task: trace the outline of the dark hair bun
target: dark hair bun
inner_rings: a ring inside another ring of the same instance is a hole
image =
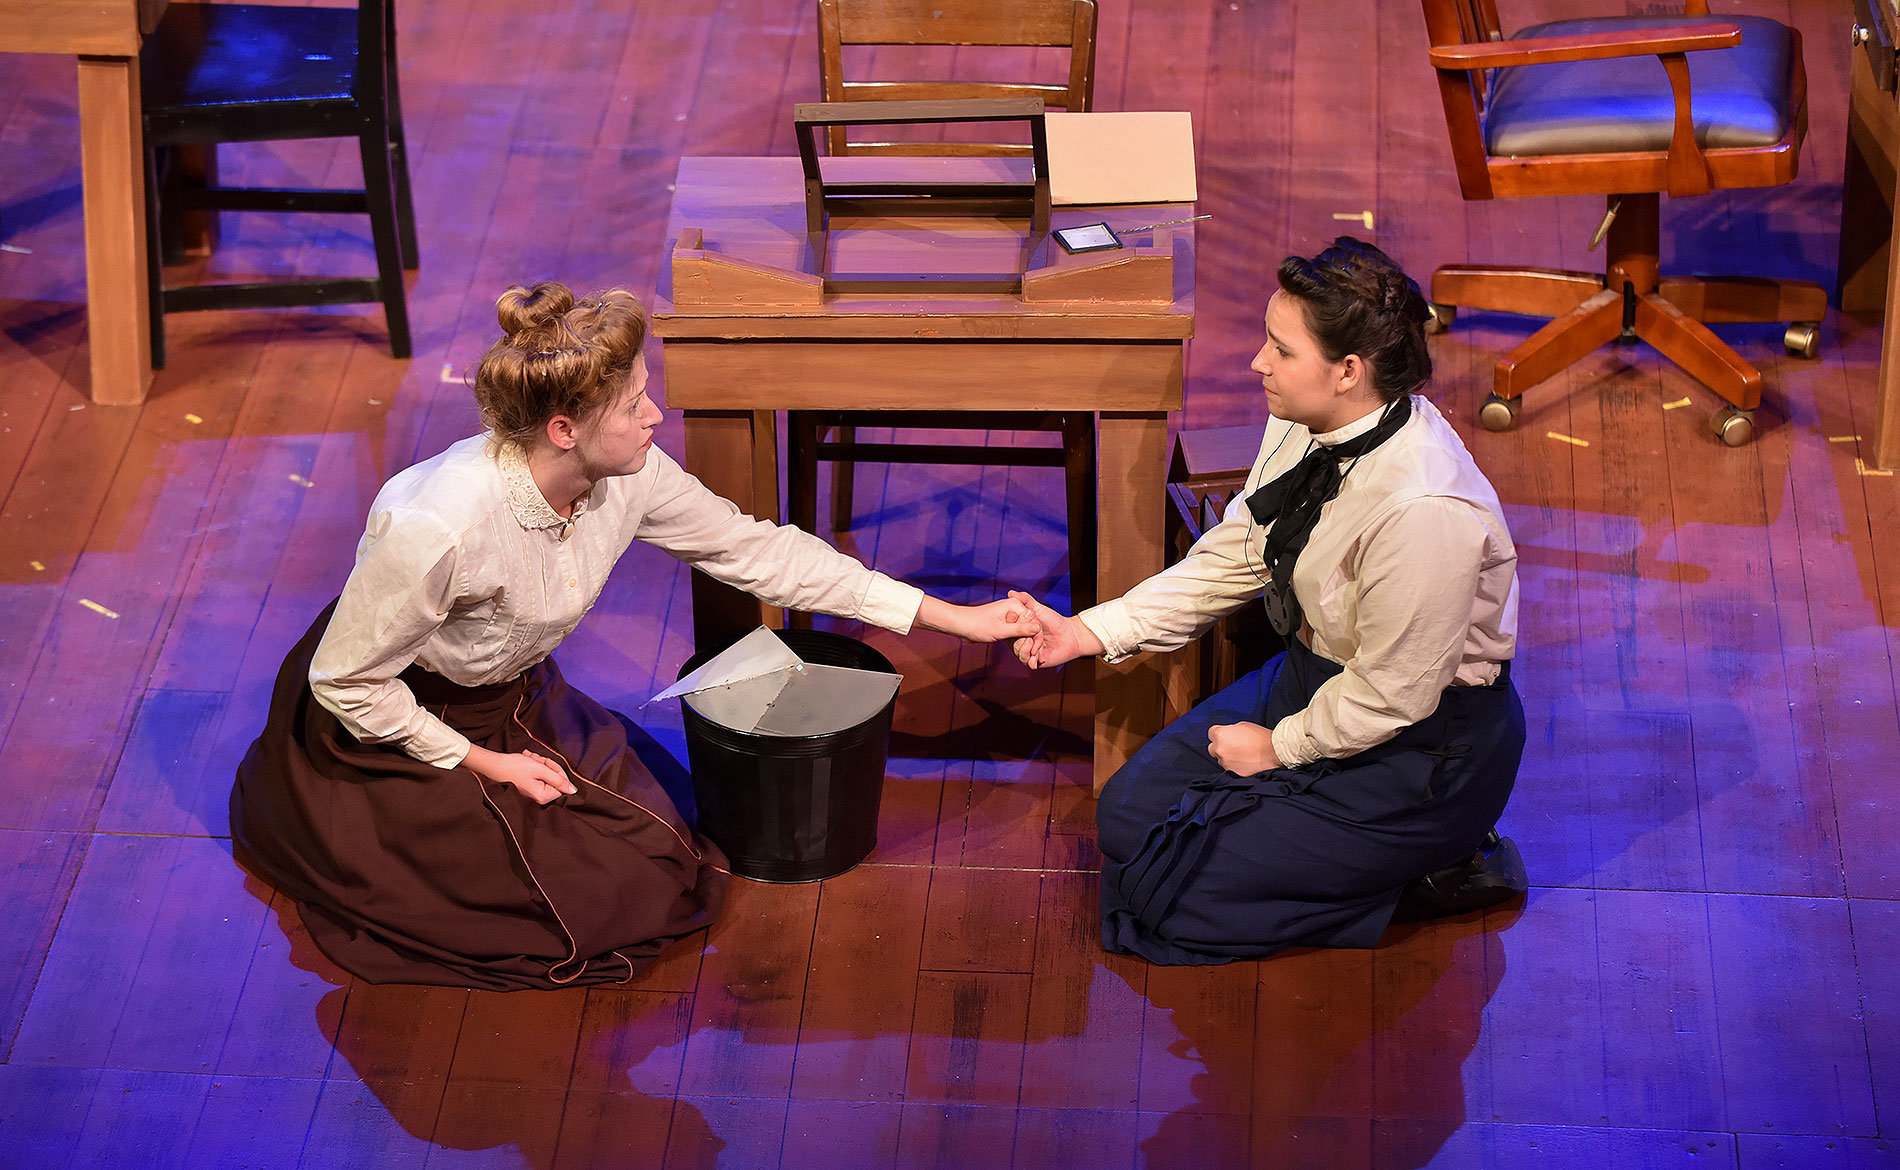
[[[1342,236],[1313,259],[1294,256],[1283,261],[1278,272],[1280,286],[1300,303],[1307,324],[1328,360],[1337,362],[1355,353],[1369,364],[1374,390],[1386,401],[1417,391],[1429,380],[1432,368],[1423,330],[1431,311],[1418,285],[1377,247],[1349,236]]]

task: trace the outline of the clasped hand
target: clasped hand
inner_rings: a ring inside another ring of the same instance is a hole
[[[537,803],[545,805],[563,795],[573,795],[577,790],[563,768],[554,761],[534,752],[502,753],[472,745],[462,764],[483,778],[512,786]]]
[[[969,642],[988,643],[1019,638],[1038,631],[1031,608],[1014,599],[1018,596],[1013,594],[1008,598],[973,606],[958,605],[927,596],[917,613],[917,624],[951,634]]]
[[[1103,654],[1105,648],[1098,637],[1081,621],[1054,611],[1026,593],[1012,590],[1008,595],[1011,602],[1021,605],[1031,616],[1031,629],[1013,640],[1012,648],[1019,660],[1032,669],[1061,665],[1073,659]]]
[[[1256,723],[1239,722],[1209,727],[1208,751],[1213,760],[1223,768],[1239,776],[1251,776],[1280,767],[1281,763],[1274,746],[1271,729]]]

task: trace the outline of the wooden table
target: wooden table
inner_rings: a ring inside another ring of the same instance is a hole
[[[1157,230],[1152,244],[1122,252],[1066,256],[1052,246],[1033,257],[1023,294],[933,293],[826,295],[808,266],[803,177],[796,158],[686,158],[681,161],[667,238],[671,249],[654,314],[655,334],[663,339],[667,404],[683,414],[687,466],[707,485],[757,516],[779,516],[776,411],[788,409],[1088,410],[1098,417],[1098,597],[1114,598],[1163,566],[1167,414],[1181,407],[1186,343],[1193,330],[1192,226]],[[833,271],[991,273],[1021,260],[1022,226],[997,220],[923,218],[868,222],[833,219]],[[1097,788],[1162,722],[1162,673],[1151,655],[1116,664],[1095,663],[1094,765]],[[755,599],[694,573],[695,636],[702,647],[723,644],[770,618]],[[1193,214],[1177,208],[1056,209],[1056,226],[1102,219],[1123,228]],[[926,169],[932,160],[903,160]]]
[[[144,169],[138,55],[142,36],[154,28],[167,0],[0,0],[0,51],[77,55],[86,256],[91,398],[103,404],[136,404],[143,400],[152,380],[146,243]]]
[[[1897,227],[1896,164],[1900,159],[1900,108],[1896,92],[1881,89],[1865,53],[1856,48],[1852,55],[1852,74],[1841,225],[1838,306],[1846,312],[1882,312],[1884,320],[1871,464],[1882,469],[1900,468],[1900,344],[1900,297],[1894,294],[1900,279],[1900,250],[1890,246]]]

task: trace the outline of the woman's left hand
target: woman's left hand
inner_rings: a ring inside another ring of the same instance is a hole
[[[918,612],[917,624],[952,634],[966,641],[977,643],[989,643],[1033,635],[1040,631],[1030,609],[1019,601],[1007,598],[976,606],[961,606],[927,596]]]
[[[1271,729],[1249,721],[1231,724],[1211,726],[1209,730],[1209,755],[1228,771],[1240,776],[1251,776],[1280,767],[1281,763],[1275,751]]]

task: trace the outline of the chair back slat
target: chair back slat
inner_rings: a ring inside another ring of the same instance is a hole
[[[967,98],[1040,97],[1048,107],[1083,113],[1092,108],[1096,3],[1092,0],[818,0],[821,87],[825,101]],[[845,76],[845,48],[918,47],[947,51],[963,45],[1012,49],[1068,49],[1067,83],[934,78],[850,79]],[[831,154],[1027,154],[1025,143],[907,143],[850,141],[845,126],[827,130],[827,144]]]
[[[840,0],[839,34],[843,45],[890,44],[933,45],[1068,46],[1073,43],[1075,0],[881,0]]]
[[[1068,87],[1061,85],[1024,83],[939,81],[847,81],[844,86],[842,100],[908,101],[958,99],[1015,99],[1034,97],[1042,98],[1047,106],[1061,107],[1068,94]]]

